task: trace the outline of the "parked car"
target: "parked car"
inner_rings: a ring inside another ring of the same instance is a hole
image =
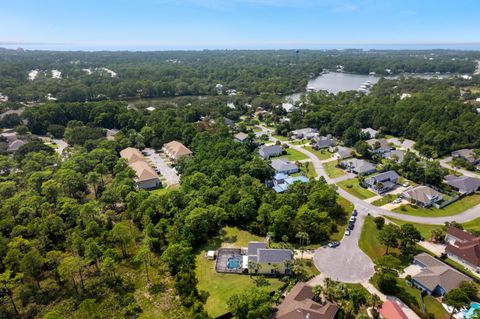
[[[336,241],[331,241],[333,242],[328,243],[328,247],[333,248],[334,248],[340,245],[340,242]]]
[[[357,210],[355,208],[352,212],[352,216],[357,216],[358,214]]]
[[[356,221],[356,217],[355,216],[351,216],[350,220],[348,220],[352,223],[354,223]]]
[[[350,222],[348,228],[351,230],[353,230],[355,226],[355,224],[351,222],[351,224]]]
[[[349,229],[345,230],[344,236],[345,235],[346,236],[350,236],[351,232]]]
[[[397,204],[401,203],[401,199],[399,198],[396,199],[392,202],[396,204]]]
[[[404,185],[401,186],[405,187],[409,187],[410,185],[410,184],[408,181],[402,184]]]

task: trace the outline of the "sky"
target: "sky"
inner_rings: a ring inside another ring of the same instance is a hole
[[[442,47],[446,44],[456,43],[480,45],[480,1],[474,0],[294,0],[0,0],[0,46],[24,46],[28,44],[47,47],[96,49],[107,48],[197,49],[214,48],[294,48],[355,47],[373,45],[403,46],[407,44],[418,44]]]

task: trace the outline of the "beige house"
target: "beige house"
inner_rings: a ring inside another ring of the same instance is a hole
[[[165,153],[171,160],[176,161],[181,158],[183,157],[190,156],[193,154],[190,150],[181,143],[177,141],[172,141],[164,145],[162,149]]]
[[[120,154],[121,158],[125,159],[130,167],[135,171],[136,176],[135,178],[136,186],[141,189],[148,189],[155,188],[160,186],[160,181],[158,175],[148,163],[142,153],[138,149],[129,147],[121,151]]]

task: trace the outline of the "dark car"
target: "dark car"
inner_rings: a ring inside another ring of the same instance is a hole
[[[357,210],[355,208],[352,213],[352,216],[357,216],[358,214]]]
[[[353,223],[349,223],[348,229],[349,228],[351,230],[353,230],[355,226],[355,224]]]

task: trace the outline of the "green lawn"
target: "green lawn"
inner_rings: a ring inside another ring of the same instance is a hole
[[[239,247],[246,247],[249,241],[256,241],[265,239],[254,235],[244,231],[227,227],[222,235],[213,239],[206,245],[198,251],[196,258],[196,274],[198,281],[197,287],[202,295],[206,300],[204,307],[210,316],[216,317],[228,312],[227,302],[230,297],[247,289],[256,285],[255,281],[256,277],[250,278],[250,276],[241,274],[223,274],[215,272],[215,261],[207,260],[205,256],[208,249],[216,249],[223,245]],[[273,278],[267,278],[269,285],[267,288],[272,291],[279,289],[283,284],[279,279]]]
[[[334,160],[333,161],[325,163],[323,165],[328,176],[333,179],[340,177],[346,174],[343,170],[337,167],[336,168],[337,162],[338,161]]]
[[[289,161],[294,162],[296,161],[308,159],[308,156],[302,153],[301,152],[291,148],[286,148],[286,155],[280,156],[280,158],[287,158]]]
[[[478,219],[475,219],[466,223],[464,223],[462,224],[465,230],[471,231],[474,232],[480,232],[480,218],[476,218]]]
[[[305,146],[304,148],[315,155],[319,160],[326,160],[332,158],[333,154],[328,151],[329,150],[324,149],[319,151],[320,150],[316,150],[311,146]]]
[[[442,227],[442,225],[437,225],[421,224],[404,221],[392,218],[389,218],[391,221],[400,226],[404,224],[412,224],[420,233],[427,241],[431,236],[431,231]]]
[[[421,208],[410,204],[406,205],[402,205],[394,210],[395,212],[409,215],[426,217],[435,216],[435,217],[456,215],[476,205],[480,204],[480,194],[475,194],[468,196],[464,197],[449,205],[441,209],[433,208],[435,207],[425,208]]]
[[[382,206],[391,202],[397,198],[397,196],[395,195],[387,194],[380,199],[373,201],[371,204],[375,206]]]
[[[53,143],[45,142],[44,144],[50,147],[55,150],[59,148],[58,147],[57,144]]]
[[[330,237],[331,240],[336,240],[338,241],[342,239],[344,235],[345,230],[354,208],[354,205],[346,199],[340,196],[338,196],[337,201],[338,204],[343,207],[343,208],[346,213],[345,219],[341,222],[337,222],[337,232],[333,233]]]
[[[309,141],[308,139],[305,139],[301,140],[296,140],[292,142],[291,143],[291,144],[296,145],[302,145],[308,143]]]
[[[386,251],[386,247],[379,242],[377,237],[378,231],[374,222],[374,217],[370,216],[367,216],[362,230],[359,242],[359,246],[362,251],[370,257],[373,261],[383,256]],[[395,250],[389,249],[390,252]]]
[[[289,141],[288,137],[286,137],[278,135],[272,135],[273,137],[281,141]]]
[[[307,162],[303,163],[300,163],[300,165],[299,167],[301,171],[304,175],[310,179],[314,179],[318,176],[317,175],[316,171],[312,162]]]
[[[171,186],[167,188],[162,188],[151,190],[150,193],[160,196],[168,193],[174,190],[178,190],[179,188],[178,184],[177,186]]]
[[[361,199],[365,199],[370,198],[374,196],[376,196],[376,194],[361,186],[360,187],[359,181],[356,177],[351,179],[345,180],[338,183],[336,184],[340,187],[351,194]]]

